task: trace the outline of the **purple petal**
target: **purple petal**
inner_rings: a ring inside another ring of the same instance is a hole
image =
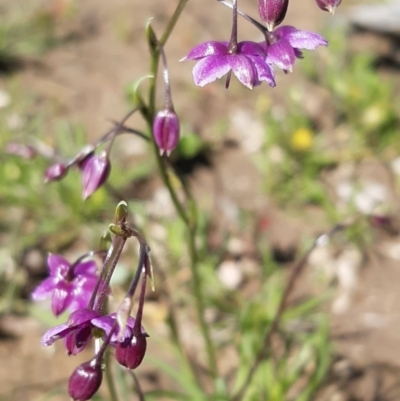
[[[193,76],[195,84],[202,87],[209,83],[213,82],[228,73],[231,68],[229,64],[228,58],[232,56],[210,56],[201,60],[194,66],[193,71]]]
[[[77,328],[69,333],[65,338],[64,341],[65,346],[69,355],[75,355],[82,351],[88,344],[93,336],[92,333],[92,327],[89,323],[85,325],[84,324],[81,328]]]
[[[270,65],[267,64],[261,57],[255,56],[247,56],[252,60],[257,72],[258,80],[261,81],[266,81],[271,87],[275,87],[276,85],[274,77],[274,72]]]
[[[234,55],[234,54],[229,57],[229,63],[233,72],[240,82],[244,85],[250,89],[258,82],[256,69],[254,65],[250,59],[245,56],[241,55]]]
[[[196,46],[189,53],[186,57],[180,61],[193,60],[198,60],[208,56],[215,55],[220,55],[220,56],[228,54],[228,42],[209,41]]]
[[[284,70],[291,71],[293,66],[295,62],[295,55],[294,51],[292,47],[288,41],[284,39],[280,39],[280,40],[268,47],[268,55],[266,60],[268,64],[275,64],[280,68]]]
[[[314,32],[302,31],[290,26],[283,26],[276,29],[274,33],[278,37],[286,39],[290,44],[294,48],[311,50],[315,50],[319,46],[327,46],[328,42],[320,35]]]
[[[95,261],[91,260],[88,261],[79,263],[74,267],[74,275],[86,275],[90,274],[91,275],[95,275],[97,271],[97,265]]]
[[[67,324],[69,327],[76,327],[80,325],[84,324],[95,318],[99,316],[99,313],[94,311],[90,309],[84,308],[85,309],[81,309],[77,310],[70,315],[68,319]]]
[[[50,278],[45,279],[42,283],[38,285],[32,293],[31,296],[34,301],[43,300],[49,297],[53,292],[57,284],[58,280],[52,277],[48,277]]]
[[[112,314],[93,319],[91,320],[92,325],[101,329],[105,332],[105,335],[109,335],[114,324],[115,323],[116,315],[117,314],[113,313]],[[112,336],[110,341],[112,345],[116,345],[117,341],[122,343],[131,337],[133,328],[135,323],[135,319],[133,317],[129,317],[127,322],[127,326],[125,328],[124,333],[121,339],[118,338],[118,331],[114,332]],[[148,336],[143,326],[142,325],[141,330],[142,334]]]
[[[251,55],[258,56],[265,58],[266,54],[266,52],[262,45],[258,43],[250,41],[244,41],[239,43],[238,44],[238,54],[246,55],[247,56]]]
[[[86,307],[88,306],[90,299],[90,295],[89,297],[85,297],[87,296],[80,294],[82,295],[76,296],[75,293],[70,304],[68,308],[68,310],[72,313],[80,309],[88,308]]]
[[[64,258],[60,255],[56,254],[51,254],[51,252],[48,256],[47,260],[47,264],[49,268],[50,275],[54,277],[64,278],[65,274],[67,273],[70,266],[70,263]]]
[[[53,313],[58,316],[67,309],[72,300],[71,296],[72,286],[64,282],[59,282],[55,288],[53,292],[52,301],[52,305],[51,305]]]
[[[55,341],[61,338],[63,338],[75,328],[69,327],[66,323],[59,325],[52,328],[47,331],[46,332],[43,336],[41,340],[42,345],[44,346],[48,346],[52,345]]]

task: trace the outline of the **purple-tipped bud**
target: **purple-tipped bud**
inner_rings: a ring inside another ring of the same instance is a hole
[[[268,30],[271,31],[284,20],[288,7],[289,0],[259,0],[259,13],[260,17],[265,24]]]
[[[65,177],[68,172],[68,169],[65,165],[61,163],[56,163],[52,165],[45,171],[45,182],[55,181],[60,180]]]
[[[330,12],[332,14],[334,14],[335,11],[338,6],[340,5],[341,1],[342,0],[316,0],[316,2],[320,9]]]
[[[94,193],[107,179],[111,169],[111,166],[108,157],[104,151],[101,155],[94,155],[87,160],[84,166],[82,174],[83,194],[82,193],[83,199],[86,199]]]
[[[71,398],[75,401],[85,401],[90,399],[96,393],[100,386],[102,381],[102,370],[100,365],[95,358],[92,361],[86,362],[77,367],[70,377],[68,387],[68,392]]]
[[[124,366],[130,369],[134,369],[138,367],[141,363],[143,359],[146,352],[147,345],[146,334],[140,334],[136,336],[134,335],[130,341],[126,343],[118,343],[116,347],[116,358],[119,363]]]
[[[160,150],[160,153],[169,155],[171,152],[177,145],[179,141],[180,131],[180,126],[178,117],[174,111],[169,109],[165,109],[158,112],[155,118],[153,128],[155,142]]]

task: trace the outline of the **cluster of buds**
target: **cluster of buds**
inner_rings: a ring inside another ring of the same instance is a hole
[[[69,309],[70,314],[66,322],[49,329],[42,338],[42,346],[49,346],[59,339],[63,339],[68,355],[76,355],[86,348],[93,339],[99,339],[103,344],[91,360],[78,366],[72,374],[69,380],[68,393],[74,401],[84,401],[89,399],[96,393],[102,382],[104,355],[108,348],[114,348],[116,360],[123,366],[129,369],[135,369],[140,365],[145,355],[148,335],[142,325],[142,319],[146,289],[147,277],[152,277],[152,270],[150,258],[150,249],[142,235],[136,230],[127,226],[127,204],[121,201],[116,210],[115,223],[110,225],[110,231],[115,235],[107,251],[104,246],[110,236],[102,238],[101,250],[83,255],[71,264],[60,255],[50,254],[48,258],[49,277],[36,288],[32,294],[34,301],[50,298],[53,313],[57,316]],[[139,242],[139,259],[136,273],[122,302],[114,313],[106,313],[106,299],[109,294],[109,284],[126,242],[132,236]],[[131,317],[132,307],[132,299],[141,281],[138,305],[135,317]],[[103,264],[98,275],[96,262],[92,259],[96,253],[102,257]]]
[[[66,176],[70,168],[76,167],[82,172],[82,185],[83,189],[82,193],[83,199],[86,199],[105,183],[109,175],[111,168],[109,157],[110,152],[115,139],[119,134],[126,132],[131,132],[136,133],[136,130],[128,129],[123,125],[126,121],[136,110],[136,108],[126,115],[122,121],[116,125],[110,130],[92,145],[92,144],[87,145],[78,152],[74,157],[67,161],[63,162],[58,161],[49,166],[45,173],[45,181],[48,182],[61,180]],[[96,152],[101,146],[104,146],[103,150]]]
[[[226,86],[228,89],[231,73],[235,75],[242,84],[251,89],[265,81],[272,87],[276,86],[274,66],[288,72],[292,71],[296,59],[303,57],[302,49],[314,50],[319,46],[327,46],[327,42],[323,37],[315,33],[299,30],[291,26],[276,27],[284,21],[289,4],[289,0],[259,0],[259,14],[262,24],[240,10],[237,6],[238,0],[234,0],[232,4],[225,0],[217,0],[233,10],[233,19],[230,42],[209,41],[194,47],[182,61],[191,60],[198,61],[193,70],[193,77],[196,85],[201,86],[211,83],[227,74]],[[263,33],[265,39],[261,42],[246,41],[238,42],[237,16],[238,14],[252,24]],[[321,9],[332,12],[339,5],[341,0],[317,0],[317,4]]]

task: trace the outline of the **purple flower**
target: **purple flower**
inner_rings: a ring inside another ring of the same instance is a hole
[[[341,1],[342,0],[316,0],[316,2],[320,9],[330,12],[332,14],[334,14],[335,11],[338,6],[340,5]]]
[[[147,339],[148,335],[142,325],[140,328],[135,325],[136,321],[133,317],[128,317],[127,323],[124,332],[121,336],[118,329],[113,333],[110,340],[110,345],[116,346],[116,358],[119,363],[129,369],[135,369],[140,365],[145,355],[147,346]],[[116,320],[116,313],[113,314],[96,318],[91,321],[92,325],[103,330],[106,336],[110,335],[111,331],[115,324]]]
[[[288,8],[289,0],[259,0],[259,14],[261,19],[266,25],[268,30],[271,31],[284,20]]]
[[[290,26],[281,26],[268,35],[269,43],[264,42],[260,44],[267,54],[266,62],[269,64],[274,64],[278,67],[286,71],[291,71],[297,57],[298,58],[302,58],[302,53],[300,49],[314,50],[319,46],[327,46],[328,42],[321,36],[313,32],[302,31]]]
[[[91,320],[100,316],[100,314],[92,309],[78,309],[70,315],[66,323],[53,327],[46,332],[42,338],[41,342],[43,346],[49,346],[59,339],[64,338],[65,343],[68,354],[72,354],[74,355],[82,351],[89,342],[93,335],[92,332],[93,327]]]
[[[274,73],[270,66],[266,61],[264,48],[256,43],[248,41],[237,43],[237,49],[234,53],[230,51],[228,42],[209,41],[201,44],[193,48],[189,53],[182,61],[189,60],[196,60],[198,62],[193,69],[193,75],[195,84],[199,86],[203,86],[220,78],[232,71],[241,83],[250,89],[261,84],[261,81],[266,81],[271,87],[275,86]]]
[[[131,341],[136,320],[132,317],[128,317],[127,323],[124,332],[121,336],[119,333],[119,329],[114,332],[111,337],[110,341],[110,345],[117,346],[119,342],[125,344]],[[96,327],[104,331],[104,333],[107,337],[110,333],[116,321],[116,313],[112,313],[112,314],[104,316],[100,316],[95,318],[91,320],[91,324]],[[148,335],[143,327],[141,327],[141,334],[146,337],[148,337]]]
[[[82,174],[83,194],[83,199],[86,199],[94,193],[107,179],[110,172],[111,166],[108,158],[105,152],[100,155],[94,155],[90,157],[85,161]]]
[[[51,297],[52,301],[52,311],[57,317],[67,309],[73,311],[83,308],[87,306],[98,279],[96,272],[97,268],[95,261],[91,260],[87,261],[81,261],[71,266],[69,262],[60,255],[54,254],[49,254],[47,261],[50,276],[41,283],[33,292],[31,296],[35,301],[46,299]]]
[[[154,138],[157,145],[160,150],[160,153],[169,155],[171,152],[177,145],[179,141],[180,129],[179,120],[176,114],[173,110],[165,109],[158,112],[154,120],[153,130],[154,134]]]

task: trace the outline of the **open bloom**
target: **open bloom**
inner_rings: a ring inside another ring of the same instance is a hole
[[[254,42],[246,41],[238,43],[236,52],[230,51],[228,42],[209,41],[194,47],[182,61],[189,60],[196,60],[198,62],[193,69],[193,76],[195,84],[199,86],[204,86],[222,77],[232,71],[241,83],[250,89],[255,86],[260,85],[262,81],[266,81],[271,87],[275,86],[274,73],[270,65],[266,62],[265,51],[262,46]]]
[[[95,318],[100,317],[99,313],[93,310],[84,308],[77,310],[70,315],[67,322],[49,329],[42,338],[41,342],[43,346],[49,346],[59,339],[64,338],[65,344],[68,354],[72,354],[74,355],[82,351],[90,341],[93,335],[92,330],[94,326],[92,325],[91,320]]]
[[[96,284],[98,278],[96,273],[97,269],[96,263],[92,260],[86,261],[81,261],[72,265],[64,258],[60,255],[50,253],[47,260],[50,276],[41,283],[33,292],[31,296],[35,301],[52,298],[52,311],[57,317],[67,309],[74,311],[78,309],[86,307],[89,301]]]
[[[268,34],[268,43],[266,42],[260,44],[267,55],[266,62],[269,64],[273,64],[286,71],[292,71],[296,58],[302,58],[301,49],[314,50],[319,46],[327,46],[328,42],[320,35],[313,32],[303,31],[297,29],[291,26],[281,26]]]

